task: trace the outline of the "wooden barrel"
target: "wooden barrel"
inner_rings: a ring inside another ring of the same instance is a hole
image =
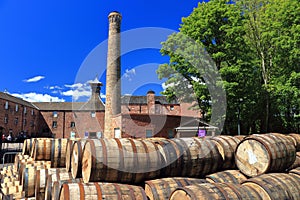
[[[162,177],[167,177],[165,176],[173,177],[180,176],[183,163],[183,159],[180,159],[184,152],[184,149],[179,144],[172,140],[164,138],[152,138],[151,141],[154,142],[158,149],[162,157],[161,168],[161,173],[160,173]]]
[[[69,171],[70,173],[71,169],[71,160],[72,150],[72,146],[75,141],[80,140],[78,139],[69,139],[66,146],[66,167],[67,171]]]
[[[235,137],[231,136],[220,135],[218,136],[212,137],[211,140],[215,142],[221,155],[223,159],[223,163],[222,168],[223,170],[230,169],[236,169],[234,154],[237,146],[241,140]]]
[[[246,200],[262,200],[261,195],[251,188],[247,187],[243,187],[239,184],[227,183],[202,183],[204,184],[199,184],[182,187],[177,189],[173,191],[169,199],[172,200],[201,200],[205,199],[210,200]]]
[[[82,197],[82,199],[112,199],[141,200],[147,200],[147,197],[142,187],[130,185],[113,183],[99,183],[96,182],[92,183],[75,183],[63,184],[60,191],[60,200],[66,200],[79,199],[79,197]]]
[[[279,173],[268,173],[270,174],[265,174],[252,178],[249,179],[242,183],[242,185],[245,185],[251,187],[257,191],[261,195],[264,200],[281,200],[286,199],[293,200],[300,199],[300,178],[295,175],[291,174]]]
[[[28,155],[26,155],[19,153],[15,155],[14,162],[14,168],[17,169],[17,167],[19,160],[27,159],[31,157]]]
[[[288,169],[288,171],[292,169],[300,167],[300,152],[296,152],[296,157],[295,161]]]
[[[175,189],[179,187],[183,187],[189,185],[205,183],[208,182],[204,179],[191,178],[183,177],[174,177],[170,178],[164,178],[152,180],[145,181],[145,190],[146,194],[150,200],[162,200],[169,199],[169,198],[171,194]]]
[[[82,175],[84,183],[90,182],[103,181],[108,182],[131,183],[139,183],[147,179],[152,179],[158,177],[160,172],[161,162],[162,159],[156,145],[152,142],[144,140],[138,140],[127,138],[104,138],[100,139],[87,140],[83,149],[82,164]]]
[[[179,176],[184,177],[204,177],[208,174],[213,173],[218,171],[222,165],[223,161],[221,156],[216,145],[212,140],[208,139],[203,139],[195,137],[191,138],[176,138],[172,139],[177,145],[182,153],[182,155],[178,158],[180,163],[180,172]],[[173,151],[169,153],[174,153]],[[165,175],[168,176],[168,174]]]
[[[45,198],[45,193],[46,183],[48,176],[49,176],[56,173],[66,172],[67,171],[66,168],[49,168],[45,169],[40,169],[36,171],[35,188],[35,196],[37,200],[42,199],[40,200],[44,200]]]
[[[35,196],[35,186],[36,172],[37,170],[46,168],[45,166],[41,165],[37,166],[33,166],[24,168],[22,172],[22,177],[21,181],[23,188],[24,193],[25,191],[25,197],[31,197]]]
[[[206,176],[206,181],[213,183],[225,183],[223,182],[239,184],[248,179],[247,178],[247,177],[238,170],[224,170],[226,171],[222,171],[211,174]]]
[[[82,176],[82,156],[83,150],[86,140],[87,139],[80,139],[82,140],[75,141],[72,146],[71,161],[71,172],[74,179],[77,178],[81,178]]]
[[[241,172],[250,177],[252,177],[269,172],[280,172],[284,171],[290,167],[294,162],[296,158],[296,150],[294,145],[290,140],[283,136],[270,134],[263,134],[259,135],[253,135],[241,141],[237,147],[235,154],[236,165]]]
[[[76,179],[72,179],[64,180],[56,181],[54,182],[51,190],[51,194],[52,200],[56,200],[59,199],[59,195],[61,187],[64,183],[80,183],[82,182],[82,178],[78,178]]]
[[[295,168],[289,171],[289,173],[297,175],[300,177],[300,167],[296,167],[298,168]]]
[[[19,170],[21,165],[24,164],[29,163],[34,161],[33,158],[28,155],[18,155],[15,157],[14,166],[14,170],[17,171]]]
[[[37,138],[37,139],[33,141],[33,146],[31,154],[31,158],[32,156],[34,160],[44,160],[51,161],[51,140],[54,140],[51,138]]]
[[[66,148],[68,141],[68,139],[64,138],[59,138],[51,140],[51,167],[54,168],[66,167]]]
[[[22,164],[20,166],[18,173],[19,180],[21,181],[23,177],[22,177],[24,173],[24,170],[27,168],[40,168],[38,167],[43,168],[50,168],[51,166],[51,162],[49,161],[30,161],[30,162]]]
[[[240,141],[241,141],[250,135],[235,135],[232,137],[236,138]]]
[[[300,151],[300,134],[295,133],[291,133],[286,136],[288,136],[292,137],[294,139],[294,143],[296,148],[296,151]]]
[[[69,180],[73,179],[72,175],[71,173],[66,171],[67,172],[57,172],[48,176],[47,178],[45,192],[45,200],[49,200],[53,199],[52,196],[52,191],[54,182],[58,181]]]
[[[31,155],[31,153],[33,146],[33,141],[37,138],[32,138],[28,139],[25,139],[23,143],[22,152],[23,155]]]

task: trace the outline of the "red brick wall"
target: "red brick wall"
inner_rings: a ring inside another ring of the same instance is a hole
[[[138,138],[142,137],[142,138],[146,137],[146,130],[152,130],[153,134],[153,136],[158,137],[164,137],[168,138],[168,133],[170,130],[174,131],[174,128],[178,127],[180,124],[181,119],[179,116],[175,116],[153,115],[122,115],[122,128],[123,136],[126,137],[134,137]]]
[[[75,132],[77,138],[78,137],[84,137],[84,133],[87,132],[99,132],[99,131],[103,133],[104,129],[104,112],[96,112],[94,117],[93,118],[90,111],[82,111],[78,112],[68,111],[58,111],[57,113],[57,117],[53,117],[53,111],[47,112],[43,111],[45,112],[41,112],[43,117],[45,120],[50,130],[55,136],[57,138],[69,138],[71,132]],[[53,123],[53,121],[57,121],[57,127],[52,127]],[[75,127],[71,127],[71,122],[75,122]]]
[[[29,107],[9,101],[8,101],[4,99],[0,99],[0,127],[3,127],[3,131],[5,134],[9,134],[8,133],[11,128],[13,135],[13,137],[17,137],[20,132],[24,131],[28,134],[36,133],[38,130],[37,131],[38,117],[39,111],[33,107]],[[9,106],[7,110],[5,107],[7,101]],[[7,117],[7,123],[5,123],[5,117]],[[16,105],[18,105],[18,109],[16,112]],[[26,107],[26,113],[23,112]],[[33,116],[32,113],[32,109],[33,111]]]

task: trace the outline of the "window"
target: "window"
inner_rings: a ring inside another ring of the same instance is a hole
[[[18,112],[19,108],[18,104],[16,104],[15,109],[16,112]]]
[[[75,122],[71,122],[70,127],[73,127],[71,128],[75,127]]]
[[[23,121],[23,125],[26,126],[27,122],[27,120],[25,118]]]
[[[89,139],[97,139],[97,137],[96,132],[89,132]]]
[[[120,128],[114,128],[114,137],[117,138],[121,138],[121,132]]]
[[[168,132],[168,138],[174,138],[174,135],[173,130],[169,129]]]
[[[18,122],[18,118],[16,117],[14,122],[17,126]]]
[[[34,121],[30,121],[30,126],[33,127],[34,125]]]
[[[152,130],[146,130],[146,138],[149,138],[153,136]]]
[[[52,128],[57,128],[57,121],[53,121],[52,126]]]
[[[57,117],[58,115],[57,111],[53,111],[53,117]]]
[[[171,105],[170,108],[171,111],[175,110],[174,109],[174,105]]]
[[[32,108],[31,113],[32,117],[34,114],[34,110]]]
[[[27,114],[27,109],[28,108],[24,107],[24,114]]]
[[[6,114],[4,118],[4,123],[7,124],[8,122],[8,115]]]
[[[93,119],[96,115],[96,113],[95,112],[91,112],[91,117],[93,117]]]
[[[7,110],[9,107],[8,101],[6,101],[5,104],[5,109]]]

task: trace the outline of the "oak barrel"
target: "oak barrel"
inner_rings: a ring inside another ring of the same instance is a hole
[[[241,141],[250,135],[235,135],[232,137],[236,138],[240,141]]]
[[[171,177],[169,178],[164,178],[152,180],[145,181],[145,190],[146,194],[150,200],[162,200],[169,199],[169,198],[171,194],[176,188],[185,186],[190,185],[205,183],[207,182],[205,179],[201,179],[184,177]]]
[[[25,197],[31,197],[35,196],[35,186],[36,172],[37,170],[46,168],[46,166],[42,165],[38,165],[40,166],[35,166],[27,167],[22,170],[22,174],[21,181],[23,188],[24,193],[25,191]]]
[[[51,140],[51,167],[53,168],[66,167],[66,149],[67,143],[69,139],[63,138],[59,138]]]
[[[147,179],[152,179],[158,177],[162,159],[156,145],[152,142],[144,140],[138,140],[127,138],[103,138],[101,139],[97,139],[87,140],[83,149],[82,166],[82,175],[84,183],[90,182],[103,181],[108,182],[131,183],[139,183]]]
[[[60,191],[59,199],[62,200],[85,199],[112,199],[141,200],[147,200],[147,197],[143,188],[139,186],[135,186],[131,185],[114,183],[99,183],[95,182],[93,183],[75,183],[63,184]]]
[[[282,172],[289,168],[294,162],[296,158],[296,150],[294,144],[288,139],[284,136],[271,134],[264,134],[258,135],[258,134],[246,138],[239,143],[236,150],[235,155],[236,164],[239,170],[247,176],[252,177],[269,172]]]
[[[211,140],[216,143],[216,144],[221,155],[223,159],[223,163],[222,168],[223,170],[230,169],[236,169],[234,154],[237,146],[241,140],[237,138],[232,136],[218,135],[219,136],[212,137]]]
[[[35,188],[35,196],[37,200],[42,199],[40,200],[44,200],[45,198],[45,191],[47,179],[50,175],[58,173],[65,172],[67,171],[66,168],[48,168],[46,169],[40,169],[36,171]]]
[[[21,164],[18,172],[18,177],[21,182],[23,177],[22,177],[24,173],[23,173],[26,168],[50,168],[51,166],[51,162],[49,161],[29,161],[31,162],[23,163]]]
[[[70,173],[71,169],[71,160],[72,150],[72,146],[75,141],[80,140],[78,139],[69,139],[66,146],[66,167],[67,171],[69,171]]]
[[[171,177],[181,176],[181,171],[183,164],[183,159],[181,159],[182,154],[183,156],[184,149],[179,144],[174,141],[170,139],[162,138],[153,138],[149,140],[157,144],[156,145],[162,157],[160,177],[164,177],[168,176]]]
[[[32,138],[28,139],[25,139],[23,143],[22,152],[23,155],[31,155],[31,153],[33,146],[33,141],[37,138]]]
[[[221,169],[223,161],[216,144],[212,140],[208,139],[203,139],[194,137],[192,138],[175,138],[171,140],[177,144],[178,150],[183,153],[178,159],[179,164],[179,170],[180,174],[177,176],[186,177],[204,177],[208,174],[213,173]],[[168,174],[165,175],[168,176]],[[174,152],[169,152],[172,153]]]
[[[63,172],[59,172],[57,171],[56,173],[52,174],[47,177],[45,192],[45,200],[49,200],[53,199],[52,196],[52,191],[54,182],[66,180],[70,180],[73,179],[72,175],[71,173],[67,171]]]
[[[295,168],[289,171],[289,173],[297,175],[300,177],[300,167],[296,167],[298,168]]]
[[[288,136],[292,137],[294,139],[294,143],[296,148],[296,151],[300,151],[300,134],[295,133],[291,133],[286,136]]]
[[[51,138],[38,138],[33,141],[33,147],[31,153],[31,157],[35,160],[44,160],[51,161],[51,140],[54,140]]]
[[[226,171],[222,171],[207,175],[206,177],[206,181],[213,183],[213,182],[218,183],[216,182],[223,183],[223,182],[239,184],[248,179],[247,178],[247,177],[238,170],[224,170]]]
[[[33,161],[33,158],[28,155],[24,155],[18,154],[15,156],[14,165],[14,170],[17,171],[18,171],[21,165],[25,163],[27,163]]]
[[[172,193],[169,199],[172,200],[205,200],[203,199],[212,200],[254,200],[252,199],[258,200],[262,200],[261,195],[251,188],[247,187],[244,187],[239,184],[227,183],[202,183],[204,184],[199,184],[182,187],[178,188],[172,192]]]
[[[252,178],[249,179],[241,184],[246,186],[251,187],[257,191],[261,195],[264,200],[281,200],[286,199],[293,200],[300,199],[300,177],[296,175],[291,174],[279,173],[268,173],[270,174],[265,174]]]
[[[288,171],[292,169],[300,167],[300,152],[296,152],[296,158],[294,162],[288,169]]]
[[[86,142],[86,139],[80,139],[82,140],[75,141],[72,146],[71,157],[71,171],[73,178],[81,178],[82,176],[82,158],[82,154],[85,142]]]
[[[51,191],[51,196],[52,200],[56,200],[59,199],[59,195],[61,187],[64,183],[80,183],[82,182],[82,178],[76,178],[78,179],[73,179],[63,180],[55,181],[53,184]]]

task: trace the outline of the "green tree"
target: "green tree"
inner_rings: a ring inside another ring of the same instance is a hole
[[[184,34],[204,49],[211,57],[215,64],[217,71],[226,77],[226,81],[217,80],[215,84],[224,85],[227,92],[227,96],[229,104],[222,102],[223,105],[228,105],[227,117],[225,126],[228,133],[232,130],[236,130],[237,118],[237,110],[239,102],[236,99],[245,98],[238,82],[243,80],[235,81],[234,76],[240,76],[242,66],[250,64],[243,61],[245,46],[243,37],[245,33],[243,29],[243,17],[238,6],[230,3],[226,0],[216,0],[205,3],[199,3],[198,7],[194,9],[190,16],[182,19],[180,33],[171,35],[163,44],[161,51],[162,55],[168,55],[170,58],[170,62],[165,64],[160,65],[157,71],[159,78],[168,78],[166,83],[169,87],[162,93],[170,98],[177,96],[181,96],[181,100],[190,96],[190,92],[187,92],[183,89],[179,90],[178,87],[187,88],[190,84],[195,94],[196,101],[200,107],[200,109],[206,113],[206,120],[210,119],[212,112],[210,102],[215,102],[211,95],[211,91],[209,91],[208,86],[215,77],[210,75],[209,78],[203,78],[208,74],[212,74],[209,63],[205,68],[205,61],[211,60],[206,56],[202,61],[201,68],[206,70],[199,71],[197,67],[199,58],[189,59],[195,62],[187,62],[187,58],[172,51],[180,46],[186,46],[187,48],[183,50],[187,55],[194,56],[194,52],[190,50],[195,47],[188,47],[186,41],[182,40]]]
[[[253,51],[255,56],[251,59],[260,67],[263,93],[261,100],[261,108],[266,112],[261,112],[261,116],[259,121],[261,132],[277,131],[286,132],[295,130],[296,122],[295,118],[299,110],[299,86],[293,84],[298,81],[299,65],[299,39],[300,9],[298,0],[239,0],[238,3],[242,9],[245,17],[245,27],[246,35],[245,39],[249,48]]]
[[[182,19],[182,23],[178,33],[170,35],[168,39],[162,45],[161,53],[170,57],[170,62],[160,65],[157,71],[159,78],[167,78],[166,84],[167,86],[163,94],[171,98],[178,98],[182,100],[189,100],[193,97],[200,107],[206,114],[206,120],[212,118],[213,112],[211,103],[227,104],[226,118],[224,132],[228,134],[237,134],[238,115],[242,123],[242,134],[273,131],[286,132],[299,131],[299,112],[300,104],[299,100],[300,64],[300,2],[296,0],[238,0],[234,2],[223,0],[212,0],[206,3],[200,3],[188,17]],[[216,95],[212,98],[212,91],[220,91],[223,86],[226,90],[226,99]],[[216,78],[217,74],[221,74],[222,79]],[[214,65],[218,72],[213,70]],[[220,120],[225,118],[222,114]],[[214,86],[209,88],[210,84]]]

